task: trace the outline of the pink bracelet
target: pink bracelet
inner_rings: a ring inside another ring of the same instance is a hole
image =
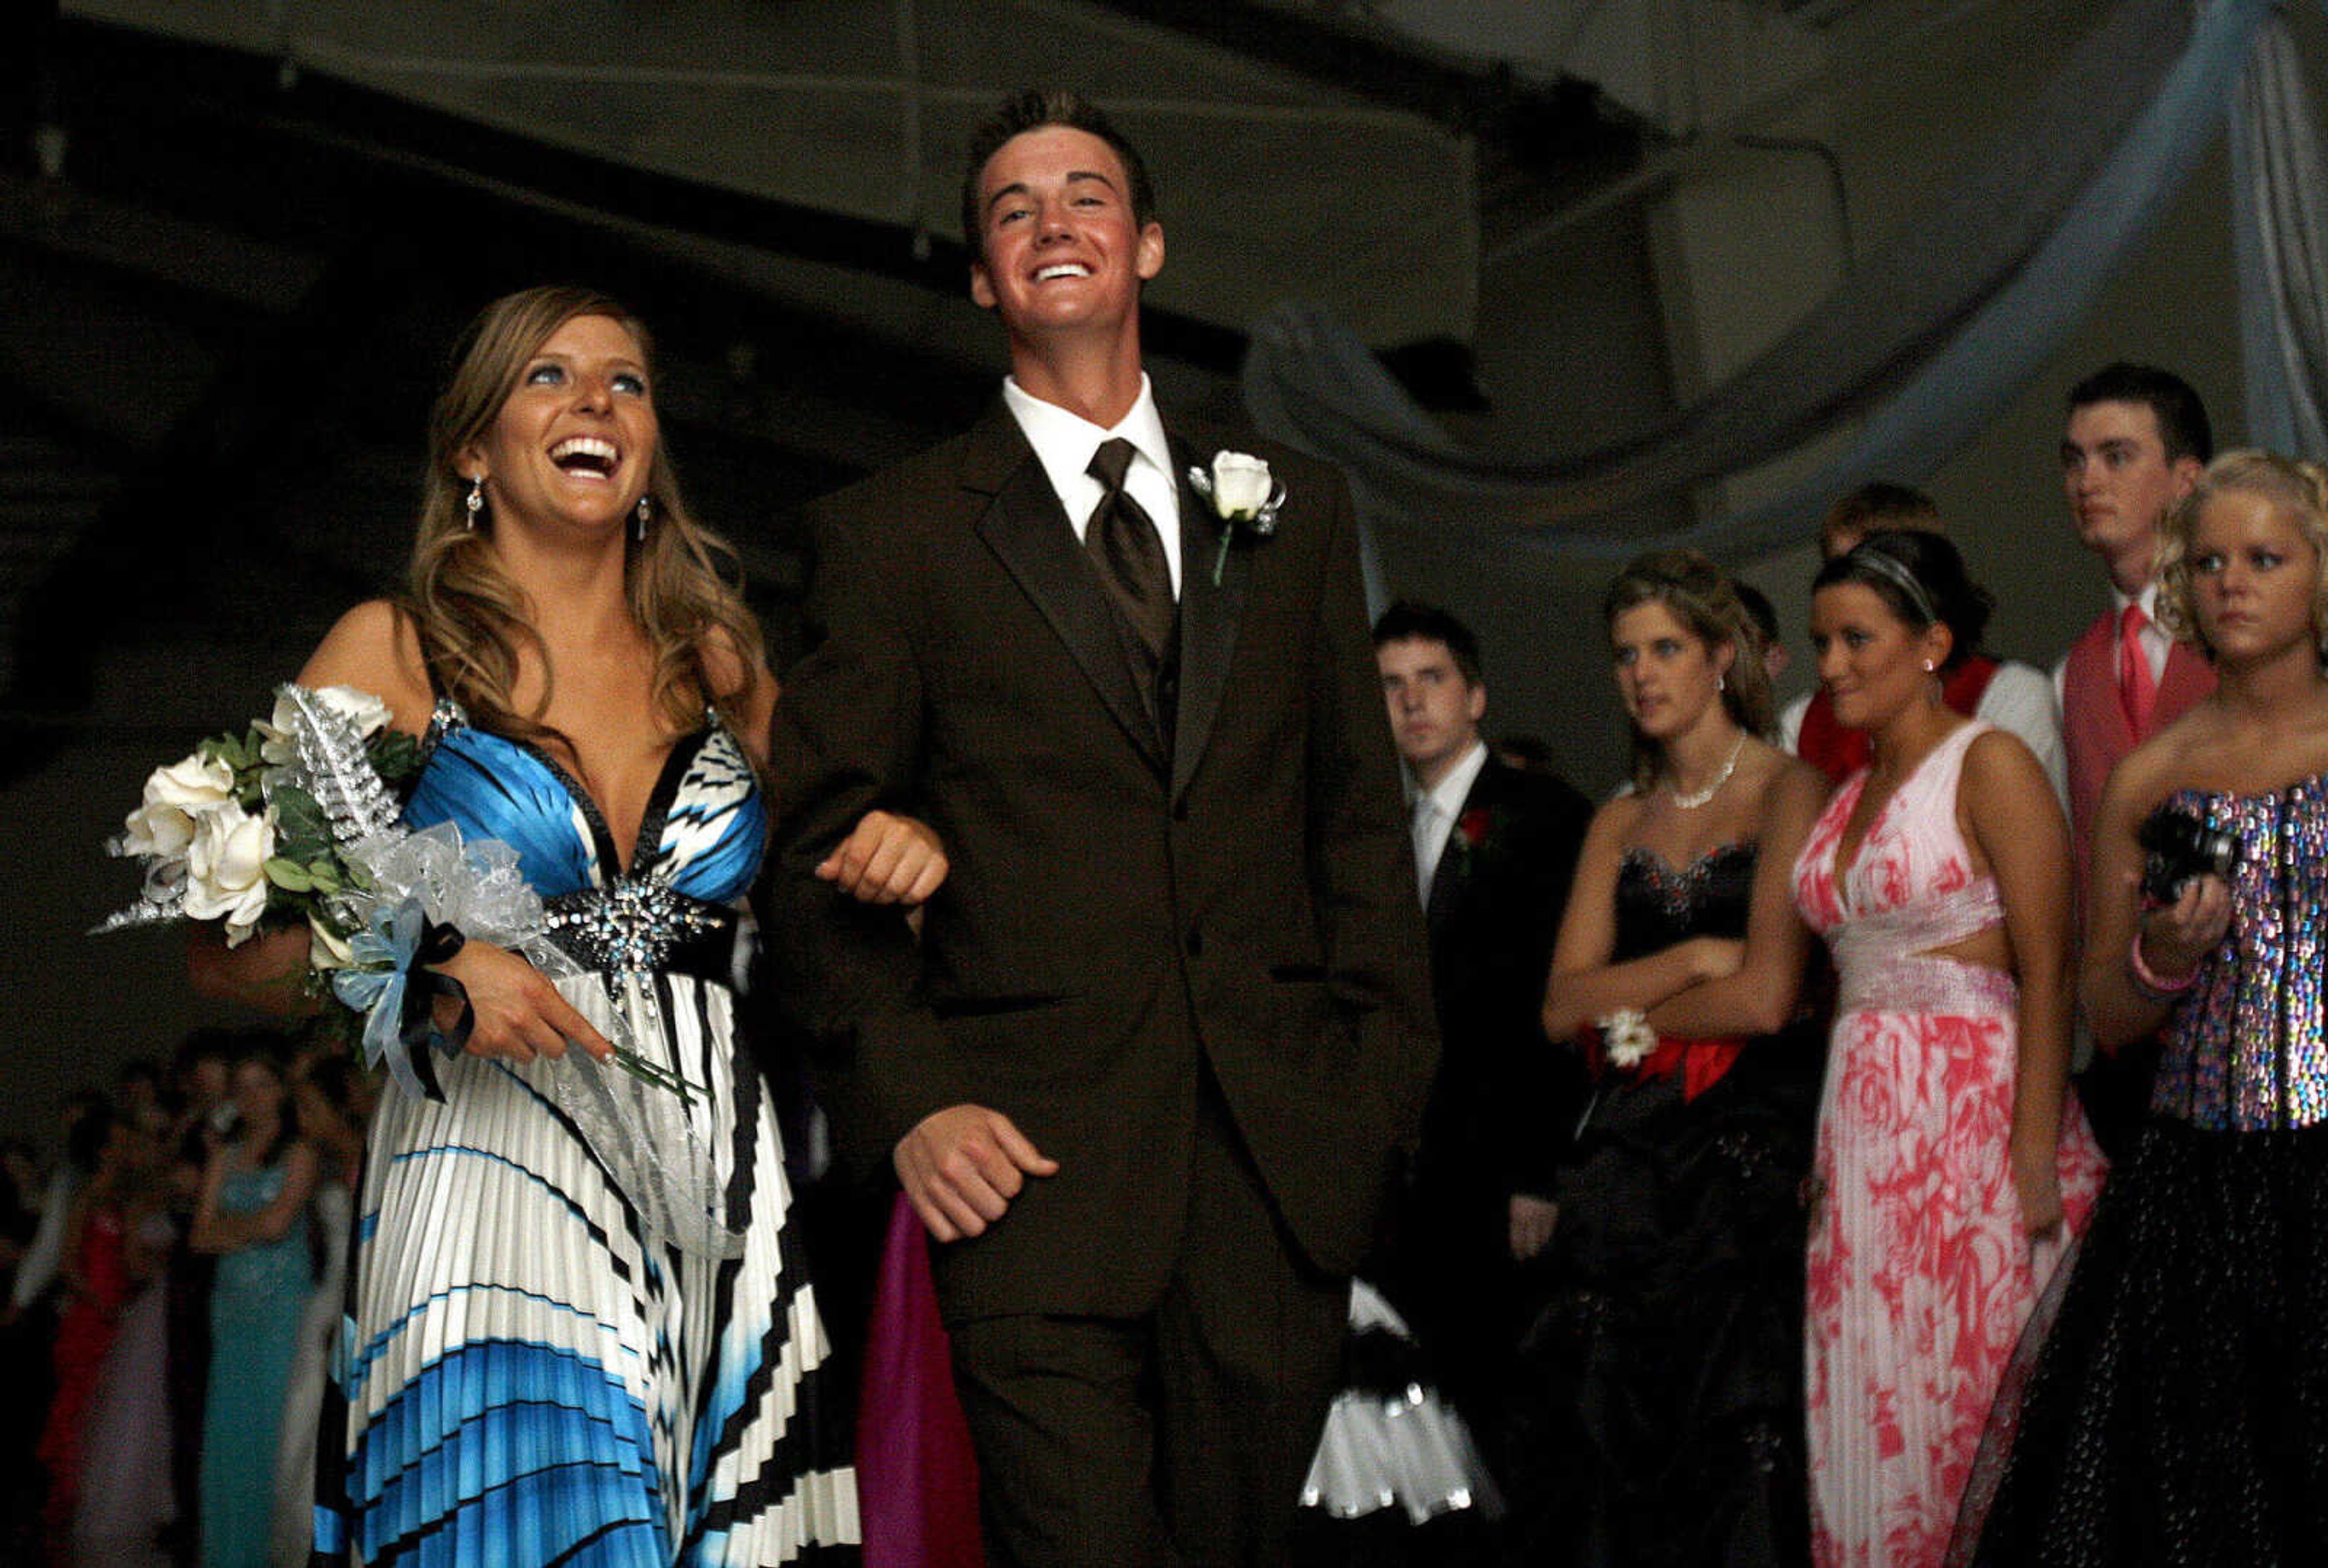
[[[2195,963],[2190,972],[2178,979],[2171,981],[2163,979],[2151,970],[2144,956],[2142,946],[2142,934],[2137,930],[2130,945],[2128,961],[2130,972],[2136,989],[2153,1000],[2165,1000],[2190,990],[2199,979],[2200,966]]]

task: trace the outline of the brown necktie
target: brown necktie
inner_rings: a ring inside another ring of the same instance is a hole
[[[1150,657],[1150,674],[1166,662],[1177,616],[1168,561],[1159,534],[1151,518],[1123,488],[1123,478],[1135,452],[1130,441],[1115,437],[1100,444],[1086,471],[1104,485],[1104,493],[1089,519],[1084,534],[1085,548],[1116,606]]]

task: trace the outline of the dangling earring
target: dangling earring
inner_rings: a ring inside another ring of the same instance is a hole
[[[1726,692],[1726,672],[1717,671],[1716,690],[1718,695]]]
[[[464,502],[466,515],[465,529],[474,530],[480,514],[484,508],[483,483],[481,476],[471,476],[468,480],[469,488]]]
[[[634,539],[643,543],[652,514],[651,498],[643,493],[637,503]]]
[[[1935,662],[1929,659],[1922,661],[1922,669],[1927,674],[1934,673],[1936,670]]]

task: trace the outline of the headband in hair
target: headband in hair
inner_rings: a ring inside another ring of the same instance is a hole
[[[1927,624],[1937,624],[1941,620],[1928,592],[1905,565],[1881,550],[1855,547],[1847,559],[1870,568],[1902,592],[1910,606]]]

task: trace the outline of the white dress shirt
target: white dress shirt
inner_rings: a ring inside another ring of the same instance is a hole
[[[1178,512],[1179,487],[1173,472],[1170,450],[1147,375],[1143,371],[1138,399],[1113,428],[1102,427],[1065,408],[1034,397],[1011,378],[1004,378],[1003,399],[1042,464],[1079,542],[1106,489],[1086,471],[1102,442],[1119,437],[1131,441],[1136,454],[1126,473],[1123,488],[1149,516],[1159,530],[1176,598],[1183,579]]]
[[[1484,742],[1475,739],[1470,748],[1429,792],[1419,789],[1410,773],[1408,776],[1413,835],[1420,898],[1427,906],[1432,879],[1450,837],[1472,787],[1487,760],[1488,749]]]

